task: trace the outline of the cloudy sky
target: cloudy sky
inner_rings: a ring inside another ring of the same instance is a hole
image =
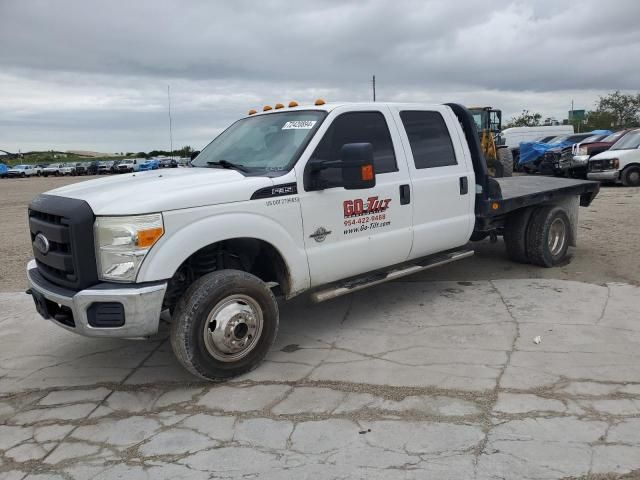
[[[564,119],[573,99],[577,108],[591,108],[598,96],[616,89],[637,90],[640,86],[639,0],[593,1],[394,0],[293,2],[284,0],[238,1],[119,0],[91,1],[0,0],[0,150],[83,149],[107,152],[168,149],[167,85],[171,84],[174,148],[186,145],[201,148],[224,127],[251,108],[293,99],[305,103],[320,97],[333,101],[361,101],[371,99],[371,74],[376,73],[379,101],[459,102],[469,105],[491,105],[503,109],[507,118],[525,109]]]

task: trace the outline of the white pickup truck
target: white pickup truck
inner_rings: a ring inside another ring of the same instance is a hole
[[[600,189],[597,182],[525,176],[495,179],[488,176],[472,115],[461,105],[383,104],[326,104],[319,100],[313,106],[279,106],[238,120],[211,142],[192,162],[195,168],[142,172],[73,184],[38,196],[29,206],[29,224],[35,259],[27,265],[28,281],[39,314],[61,326],[82,335],[104,337],[146,337],[157,333],[162,310],[171,313],[171,342],[178,359],[191,372],[206,379],[224,379],[246,372],[261,362],[276,336],[279,321],[276,295],[286,300],[309,290],[314,301],[321,301],[472,255],[468,241],[503,235],[510,258],[550,268],[566,257],[568,245],[575,245],[578,205],[588,205]]]

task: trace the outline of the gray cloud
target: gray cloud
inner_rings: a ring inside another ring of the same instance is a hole
[[[562,118],[573,98],[577,106],[590,108],[598,95],[616,89],[638,89],[640,78],[633,53],[640,49],[640,29],[636,28],[640,5],[636,0],[619,1],[613,6],[594,1],[564,2],[545,0],[535,2],[503,1],[359,1],[289,2],[285,1],[185,2],[172,1],[48,2],[1,2],[0,52],[0,148],[92,148],[118,151],[159,148],[167,144],[166,85],[172,84],[176,144],[203,145],[225,125],[251,107],[295,98],[306,102],[320,95],[333,100],[368,100],[370,75],[376,73],[380,100],[455,101],[470,104],[493,104],[509,115],[526,108]]]

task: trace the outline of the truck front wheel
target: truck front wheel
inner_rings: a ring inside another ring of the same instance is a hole
[[[224,380],[250,371],[262,361],[276,337],[279,319],[278,308],[274,295],[264,282],[255,276],[239,270],[220,270],[201,277],[189,287],[176,306],[171,325],[171,344],[177,358],[186,369],[195,375],[208,380]]]
[[[556,265],[565,259],[567,253],[571,235],[570,220],[566,212],[561,207],[551,205],[538,208],[532,213],[527,230],[527,237],[526,248],[529,261],[533,264],[548,268]]]
[[[623,170],[621,176],[621,180],[624,186],[640,186],[640,167],[636,166],[629,166]]]

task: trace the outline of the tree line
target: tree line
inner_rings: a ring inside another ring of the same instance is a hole
[[[640,93],[632,94],[624,94],[618,90],[605,96],[600,96],[593,109],[586,112],[584,121],[576,120],[570,122],[579,131],[587,131],[601,129],[617,130],[634,127],[640,127]],[[524,110],[518,115],[513,117],[505,124],[503,128],[517,127],[538,126],[542,125],[542,117],[540,113]]]

